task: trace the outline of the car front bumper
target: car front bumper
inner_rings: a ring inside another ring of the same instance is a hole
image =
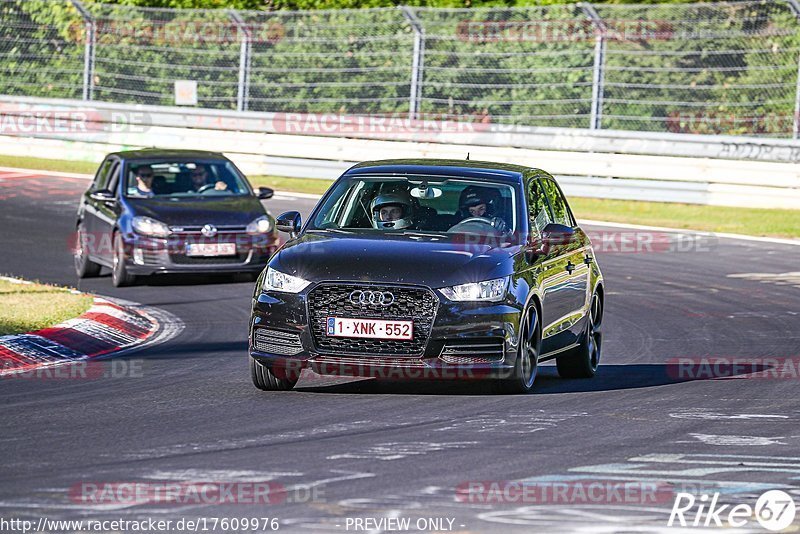
[[[186,240],[179,238],[152,238],[131,234],[125,240],[125,265],[129,273],[137,275],[192,273],[257,273],[263,270],[272,255],[281,244],[276,234],[265,236],[227,235],[214,239],[214,243],[234,243],[236,254],[229,256],[187,256],[186,251]]]
[[[431,290],[438,300],[431,328],[423,349],[419,354],[407,355],[358,353],[320,349],[320,334],[310,326],[309,293],[313,286],[298,294],[271,292],[259,292],[253,302],[249,339],[249,355],[276,371],[298,372],[306,367],[321,375],[364,376],[391,379],[465,379],[509,376],[516,361],[522,304],[510,297],[507,301],[496,303],[466,303],[448,301],[439,291]]]

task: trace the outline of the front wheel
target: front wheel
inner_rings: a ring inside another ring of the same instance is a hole
[[[86,245],[86,233],[82,222],[78,227],[76,235],[77,241],[74,253],[74,266],[78,278],[86,278],[98,276],[101,270],[101,265],[96,263],[89,258],[89,251]]]
[[[129,273],[125,264],[124,244],[122,238],[118,232],[114,235],[113,247],[112,282],[115,287],[121,287],[133,285],[136,280],[136,276]]]
[[[524,316],[520,337],[516,361],[512,377],[500,381],[500,392],[512,394],[527,393],[531,391],[537,374],[539,357],[541,348],[541,329],[536,308],[531,308]]]
[[[602,343],[602,335],[599,330],[602,320],[603,304],[596,292],[592,299],[582,340],[577,347],[557,358],[557,368],[559,375],[563,378],[591,378],[595,375],[600,362]]]
[[[280,391],[291,390],[295,385],[299,377],[291,376],[289,372],[286,372],[286,377],[279,377],[268,367],[258,362],[254,358],[250,357],[250,368],[252,381],[256,388],[266,391]]]

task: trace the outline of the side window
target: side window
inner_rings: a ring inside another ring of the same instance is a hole
[[[543,178],[542,182],[544,190],[553,212],[553,222],[567,226],[574,227],[575,223],[571,216],[567,203],[554,180],[550,178]]]
[[[116,193],[120,175],[121,164],[117,162],[113,167],[110,173],[110,178],[108,181],[106,188],[107,189],[114,193]]]
[[[546,225],[552,222],[546,201],[542,192],[539,181],[536,177],[532,177],[528,182],[526,191],[528,211],[528,215],[531,227],[541,234]]]
[[[96,175],[92,185],[92,191],[96,191],[107,188],[110,172],[116,160],[108,158],[101,165]]]

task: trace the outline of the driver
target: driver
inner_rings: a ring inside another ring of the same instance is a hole
[[[394,193],[386,193],[376,196],[371,203],[372,224],[375,229],[395,230],[409,228],[413,223],[413,204],[407,193],[396,192]]]
[[[198,192],[205,186],[210,185],[208,181],[209,174],[206,165],[202,164],[198,164],[191,172],[191,188],[190,192]],[[224,181],[218,180],[214,185],[214,190],[227,190],[228,186]],[[210,189],[208,186],[206,189]]]
[[[154,173],[150,165],[140,165],[135,171],[136,185],[135,190],[135,194],[139,196],[148,197],[154,196],[153,187]]]
[[[479,218],[486,219],[498,231],[503,233],[507,231],[507,226],[505,222],[502,218],[494,216],[491,208],[492,206],[480,192],[475,191],[467,194],[462,200],[460,208],[463,214],[470,213],[463,219]]]

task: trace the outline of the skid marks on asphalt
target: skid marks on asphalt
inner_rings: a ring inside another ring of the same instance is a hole
[[[559,423],[575,418],[588,416],[587,412],[563,413],[555,413],[542,410],[534,410],[530,413],[502,415],[498,414],[488,414],[449,422],[434,431],[441,432],[463,431],[471,433],[476,432],[482,433],[487,432],[494,434],[502,433],[509,434],[527,434],[552,429]]]
[[[742,279],[757,282],[777,285],[780,286],[793,286],[800,289],[800,271],[794,271],[796,272],[773,273],[739,273],[726,275],[729,278]]]
[[[475,441],[469,441],[465,442],[390,442],[378,444],[360,449],[355,451],[326,456],[328,460],[352,459],[379,460],[385,461],[402,459],[410,457],[424,455],[428,453],[467,448],[480,443]]]

